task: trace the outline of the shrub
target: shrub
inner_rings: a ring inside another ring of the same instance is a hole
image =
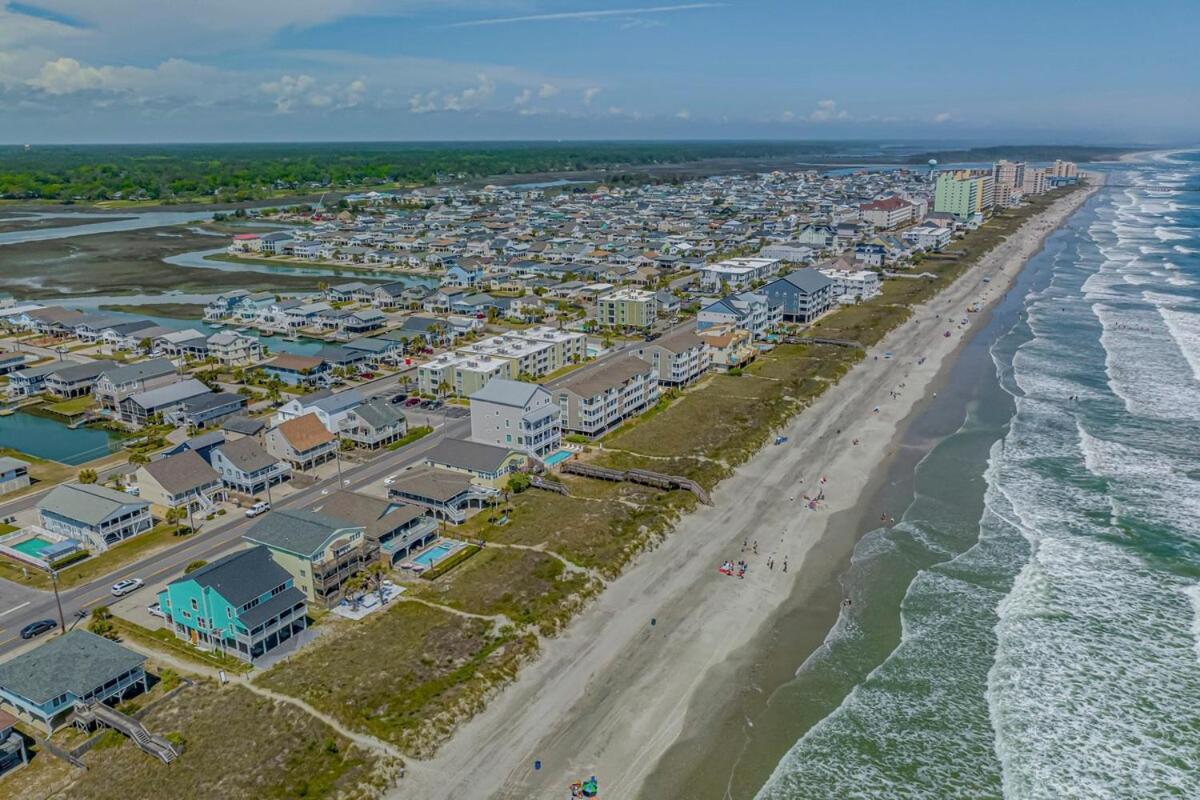
[[[207,565],[209,563],[205,560],[194,560],[185,566],[184,575],[189,574]]]

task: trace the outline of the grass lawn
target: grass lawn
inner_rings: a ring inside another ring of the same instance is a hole
[[[428,755],[445,739],[458,721],[479,712],[491,689],[512,679],[520,662],[532,655],[536,648],[534,637],[492,636],[490,622],[464,618],[419,604],[401,602],[358,623],[336,626],[296,655],[255,679],[260,685],[301,698],[350,727],[368,732],[415,755]]]
[[[59,588],[68,588],[110,573],[154,551],[185,540],[190,534],[183,536],[176,534],[180,527],[160,524],[145,533],[134,537],[105,551],[64,569],[59,574]]]
[[[46,405],[42,408],[50,413],[66,417],[70,417],[79,416],[97,405],[96,400],[90,395],[86,395],[80,397]]]
[[[355,747],[317,719],[296,708],[264,698],[236,686],[219,689],[208,683],[189,688],[149,712],[143,720],[150,730],[184,742],[183,754],[168,766],[148,756],[116,733],[111,745],[97,746],[84,757],[90,770],[75,773],[79,778],[67,793],[74,800],[107,800],[111,798],[181,798],[208,797],[226,800],[283,800],[287,798],[341,798],[357,800],[378,797],[389,784],[398,765]]]
[[[414,442],[432,433],[433,428],[428,426],[419,426],[409,429],[405,436],[386,446],[386,450],[396,450]]]
[[[484,549],[455,569],[430,584],[417,587],[413,595],[468,612],[483,615],[502,614],[520,625],[540,625],[546,633],[551,633],[567,620],[579,603],[581,595],[595,588],[585,574],[568,572],[560,561],[547,554],[526,550],[491,547]]]

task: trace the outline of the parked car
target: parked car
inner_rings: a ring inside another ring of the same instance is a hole
[[[41,634],[56,628],[58,623],[53,620],[45,619],[30,623],[23,627],[20,632],[21,638],[26,640],[31,639]]]
[[[405,402],[408,398],[407,393],[400,393],[393,396],[390,401],[393,404],[397,404]]]
[[[135,591],[143,586],[144,582],[138,578],[130,578],[119,581],[111,587],[111,594],[115,597],[121,597]]]
[[[251,518],[258,516],[269,511],[271,507],[269,502],[265,501],[259,501],[250,506],[245,512],[245,516]]]
[[[412,407],[416,406],[421,403],[421,399],[417,397],[413,397],[408,399],[405,403],[405,407]]]
[[[159,603],[155,603],[147,606],[148,613],[153,616],[165,619],[166,617],[165,613],[163,612]]]
[[[375,378],[375,372],[366,371],[360,373],[359,378],[366,380],[371,380]]]

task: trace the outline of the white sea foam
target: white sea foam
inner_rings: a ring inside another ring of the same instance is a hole
[[[1193,611],[1192,631],[1194,642],[1194,647],[1198,661],[1200,661],[1200,583],[1186,588],[1184,591],[1189,598],[1192,605]]]
[[[1200,314],[1179,309],[1166,302],[1155,303],[1170,335],[1191,367],[1194,378],[1200,382]],[[1147,291],[1147,299],[1156,296]]]
[[[1196,404],[1192,370],[1167,330],[1162,318],[1155,309],[1122,307],[1096,303],[1091,308],[1103,326],[1101,341],[1106,354],[1105,368],[1110,388],[1124,403],[1129,413],[1144,417],[1166,420],[1184,418],[1200,420],[1200,405]]]

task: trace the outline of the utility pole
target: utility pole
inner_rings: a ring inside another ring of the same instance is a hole
[[[58,612],[60,628],[60,636],[65,633],[65,620],[61,603],[57,582],[57,570],[52,569],[50,572]]]
[[[338,481],[339,491],[343,485],[343,481],[340,460],[340,441],[339,446],[335,451],[335,461],[337,469]]]

